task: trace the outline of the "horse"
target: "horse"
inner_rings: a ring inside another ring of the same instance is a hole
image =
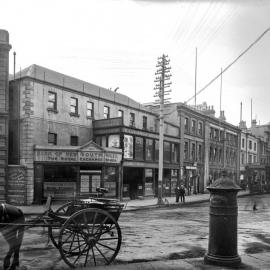
[[[9,249],[4,259],[3,266],[5,270],[15,270],[19,265],[19,256],[20,248],[22,243],[24,232],[24,228],[25,218],[23,212],[18,208],[12,205],[2,203],[0,206],[0,231],[7,242],[9,246]],[[13,259],[12,264],[10,261],[13,254]],[[10,224],[3,224],[5,223],[12,223]]]

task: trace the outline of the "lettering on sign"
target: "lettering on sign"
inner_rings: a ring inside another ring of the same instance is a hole
[[[120,163],[122,157],[121,153],[115,153],[96,151],[83,151],[77,152],[77,151],[47,150],[36,150],[35,153],[35,161],[48,162],[52,161],[53,162],[93,162]]]

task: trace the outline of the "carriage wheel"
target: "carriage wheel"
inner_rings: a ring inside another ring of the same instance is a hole
[[[60,230],[60,228],[59,227],[53,228],[55,227],[52,226],[48,227],[48,233],[51,240],[54,246],[58,249],[58,241]],[[74,203],[72,202],[68,202],[59,207],[56,211],[54,211],[55,214],[66,215],[67,215],[67,211],[68,207],[72,205]],[[53,225],[52,223],[51,225]]]
[[[59,240],[58,244],[60,253],[64,261],[71,267],[86,267],[110,264],[116,257],[120,249],[122,237],[120,227],[113,217],[107,212],[101,209],[93,208],[87,208],[79,211],[73,214],[64,224],[60,231]]]

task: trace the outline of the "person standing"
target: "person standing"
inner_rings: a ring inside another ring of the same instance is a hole
[[[180,188],[177,184],[177,187],[175,188],[176,202],[177,204],[179,202],[180,192]]]
[[[181,202],[185,203],[185,189],[184,185],[181,185],[179,190],[180,196],[180,198]]]

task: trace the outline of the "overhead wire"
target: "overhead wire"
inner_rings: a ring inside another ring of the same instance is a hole
[[[235,60],[234,60],[228,65],[224,68],[222,73],[224,74],[231,66],[235,63],[245,54],[257,43],[263,38],[268,31],[270,31],[270,27],[269,27],[253,42],[238,56],[237,56]],[[213,82],[221,76],[221,73],[220,73],[217,75],[208,83],[200,90],[197,92],[196,96],[197,96],[213,83]],[[185,101],[186,103],[193,99],[195,96],[194,94],[192,97]]]

